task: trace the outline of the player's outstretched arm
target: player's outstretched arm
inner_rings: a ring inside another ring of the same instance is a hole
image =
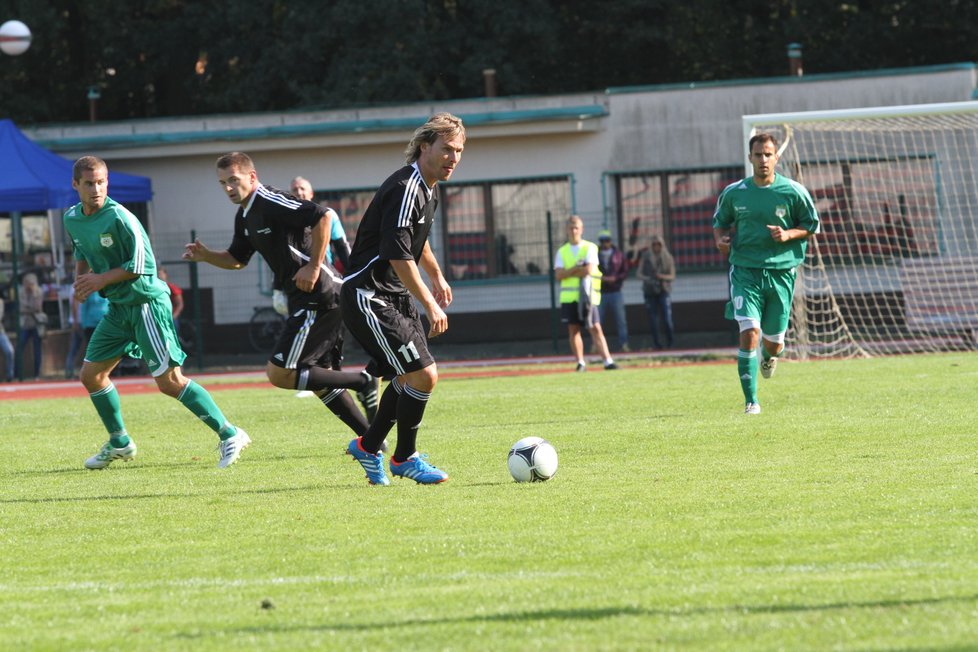
[[[226,250],[218,251],[208,249],[198,238],[192,243],[186,244],[182,259],[194,262],[204,262],[223,269],[236,270],[242,269],[245,266],[237,260]]]

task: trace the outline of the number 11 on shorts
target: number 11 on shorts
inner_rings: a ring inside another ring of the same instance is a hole
[[[420,358],[414,342],[409,342],[399,347],[398,351],[405,360],[405,362],[409,363]]]

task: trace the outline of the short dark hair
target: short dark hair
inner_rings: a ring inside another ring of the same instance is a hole
[[[72,176],[73,180],[77,181],[81,179],[82,173],[86,170],[94,171],[103,167],[107,172],[107,165],[101,158],[89,155],[90,156],[84,156],[76,160],[73,165]]]
[[[777,151],[779,144],[777,137],[770,133],[762,132],[756,134],[750,138],[748,145],[749,147],[749,151],[753,151],[753,145],[758,142],[764,143],[765,142],[771,142]]]
[[[217,159],[216,166],[219,169],[227,169],[233,166],[237,167],[242,171],[251,171],[255,169],[253,161],[246,153],[240,152],[231,152],[221,156]]]

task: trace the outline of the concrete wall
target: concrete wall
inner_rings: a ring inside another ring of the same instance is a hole
[[[609,90],[608,150],[603,169],[613,171],[664,169],[746,163],[741,123],[743,115],[964,101],[970,100],[978,79],[973,64],[927,69],[841,75],[831,75],[698,85]]]

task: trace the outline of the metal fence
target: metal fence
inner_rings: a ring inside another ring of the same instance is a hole
[[[553,277],[553,259],[557,248],[566,241],[566,215],[534,212],[509,215],[504,238],[479,239],[475,233],[459,239],[449,228],[433,228],[430,238],[432,248],[453,288],[454,301],[448,311],[452,326],[442,341],[484,344],[487,354],[500,343],[522,340],[550,340],[555,351],[563,347],[557,342],[565,337],[565,329],[559,327],[556,287]],[[255,352],[253,328],[264,328],[262,323],[271,316],[271,271],[257,254],[243,270],[230,271],[203,264],[190,264],[180,258],[186,244],[196,237],[211,249],[225,250],[231,241],[230,228],[181,234],[157,233],[153,239],[158,261],[168,269],[170,281],[185,289],[186,315],[196,327],[200,339],[196,348],[198,359],[217,349]],[[684,302],[698,303],[722,299],[727,293],[726,274],[717,271],[681,274],[674,285],[674,304]],[[629,331],[638,336],[649,332],[640,283],[633,278],[624,284],[625,303],[629,308]],[[597,241],[598,232],[607,226],[603,213],[581,214],[585,224],[585,240]],[[623,236],[612,226],[613,237],[624,247]]]

